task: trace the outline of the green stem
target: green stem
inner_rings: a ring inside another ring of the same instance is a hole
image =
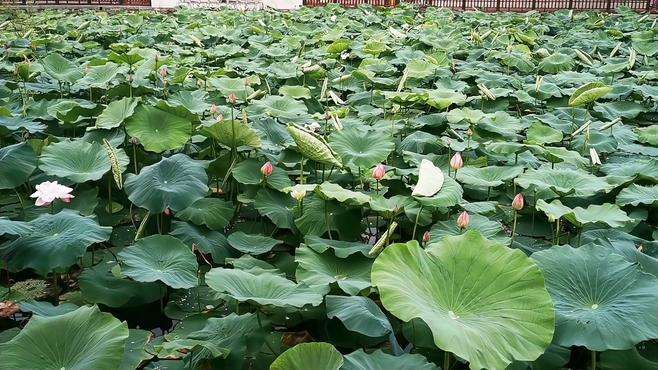
[[[304,167],[303,160],[304,162],[304,157],[302,156],[300,163],[300,184],[304,185]]]
[[[591,370],[596,370],[597,364],[597,352],[595,351],[591,351]]]
[[[112,178],[110,177],[108,177],[108,206],[107,204],[109,214],[113,214],[112,194]]]
[[[555,245],[559,245],[560,233],[560,218],[558,218],[556,222],[556,230],[555,241]]]
[[[513,247],[513,244],[516,232],[517,220],[518,212],[514,210],[513,226],[511,238],[511,242],[510,246]]]
[[[324,204],[324,210],[325,222],[327,230],[329,237],[330,240],[333,240],[331,232],[331,230],[329,222],[329,217],[327,209],[327,202],[325,199]]]
[[[138,174],[138,166],[136,156],[136,150],[137,144],[133,144],[132,148],[133,152],[133,157],[134,173],[137,174]]]
[[[423,205],[421,205],[415,219],[414,226],[412,234],[412,240],[415,240],[416,238],[415,236],[420,215],[423,209]]]
[[[444,353],[443,369],[441,370],[449,370],[450,366],[450,352],[446,351]]]

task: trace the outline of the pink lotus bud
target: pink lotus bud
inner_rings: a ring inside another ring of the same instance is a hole
[[[426,244],[430,242],[431,236],[429,231],[425,231],[422,237],[422,240],[424,244]]]
[[[473,135],[473,132],[471,128],[469,127],[467,131],[466,130],[466,135],[470,137]]]
[[[172,213],[170,208],[168,207],[164,210],[164,214],[168,216],[170,216]]]
[[[470,218],[469,214],[465,211],[461,213],[457,219],[457,226],[462,230],[467,228],[469,224],[470,220]]]
[[[274,167],[271,162],[268,161],[262,166],[260,170],[262,174],[266,177],[269,177],[272,173],[274,169]]]
[[[218,113],[219,113],[219,109],[217,105],[213,104],[212,104],[210,108],[210,113],[214,115]]]
[[[230,93],[227,98],[228,102],[232,105],[235,105],[237,102],[237,97],[234,93]]]
[[[512,208],[517,211],[520,211],[524,206],[524,198],[522,194],[523,193],[518,193],[514,198],[512,202]]]
[[[165,78],[168,76],[168,70],[166,66],[163,66],[159,71],[160,76],[164,79]]]
[[[463,167],[463,160],[461,155],[460,152],[456,152],[453,156],[450,161],[450,166],[455,170],[457,170]]]
[[[383,164],[378,164],[374,169],[372,173],[372,177],[377,181],[380,181],[385,176],[386,172],[386,166]]]

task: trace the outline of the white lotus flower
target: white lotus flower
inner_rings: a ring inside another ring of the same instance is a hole
[[[306,193],[307,192],[303,189],[299,188],[293,188],[290,193],[291,196],[298,201],[300,201],[305,197]]]
[[[37,198],[35,202],[35,206],[47,206],[51,204],[55,199],[60,199],[68,204],[74,196],[69,193],[74,189],[65,186],[60,184],[56,181],[50,182],[51,181],[46,181],[36,185],[36,192],[35,192],[29,196],[33,198]]]
[[[443,172],[430,161],[426,159],[423,159],[419,167],[419,180],[412,192],[412,196],[423,196],[430,197],[437,193],[441,189],[444,182],[444,177]]]

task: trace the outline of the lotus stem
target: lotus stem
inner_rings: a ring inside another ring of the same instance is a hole
[[[517,220],[518,212],[516,211],[514,211],[513,225],[511,237],[511,242],[510,246],[513,246],[513,244],[516,232]]]
[[[414,226],[412,234],[412,240],[415,240],[415,238],[417,227],[419,220],[420,215],[423,209],[423,205],[421,205],[415,219]]]
[[[112,180],[109,176],[108,179],[108,212],[111,216],[113,213],[112,194]]]
[[[304,162],[304,157],[302,156],[300,163],[300,184],[304,185],[304,167],[303,160]],[[332,169],[333,171],[333,166]]]
[[[592,350],[591,353],[591,370],[596,370],[597,364],[597,352]]]
[[[556,226],[555,243],[557,245],[559,245],[560,233],[560,218],[558,218],[556,222]]]
[[[333,240],[332,233],[331,235],[331,230],[329,222],[329,217],[327,209],[327,202],[325,199],[324,204],[324,212],[325,222],[328,234],[330,240]]]
[[[449,370],[450,366],[450,352],[446,351],[444,351],[444,355],[443,368],[442,370]]]
[[[137,144],[133,143],[132,147],[133,155],[134,173],[137,174],[138,174],[138,167],[136,155],[136,148]]]

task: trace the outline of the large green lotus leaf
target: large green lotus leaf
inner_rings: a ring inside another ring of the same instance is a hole
[[[525,189],[537,189],[544,198],[554,198],[560,196],[587,197],[603,191],[608,191],[613,187],[602,178],[593,175],[581,170],[541,168],[537,170],[531,169],[520,175],[515,180],[516,184]]]
[[[509,243],[509,239],[504,232],[502,224],[500,222],[492,220],[480,214],[471,214],[468,229],[477,231],[483,236],[488,239],[493,240],[505,245]],[[440,244],[442,239],[447,236],[456,236],[462,234],[463,230],[457,225],[458,214],[454,214],[449,220],[444,221],[440,221],[433,225],[430,230],[430,239],[429,246]]]
[[[311,92],[309,88],[302,86],[293,86],[287,85],[279,87],[279,94],[293,99],[311,99]]]
[[[144,105],[139,105],[134,112],[125,122],[125,126],[126,130],[129,135],[137,138],[146,150],[159,153],[169,150],[182,148],[188,141],[191,135],[192,125],[189,119],[172,113],[156,107]]]
[[[31,174],[36,169],[37,163],[37,158],[31,146],[24,142],[0,148],[0,189],[12,189],[26,182]]]
[[[234,211],[234,207],[232,203],[222,199],[214,198],[202,198],[197,200],[188,207],[177,213],[176,212],[176,217],[182,220],[188,221],[198,225],[204,225],[213,230],[220,231],[224,229],[233,217]]]
[[[561,201],[555,200],[550,203],[547,202],[542,199],[538,199],[535,205],[536,209],[544,212],[546,215],[550,222],[554,222],[572,211],[570,207],[563,205]]]
[[[107,88],[109,83],[113,81],[119,72],[127,70],[124,67],[112,62],[109,62],[102,65],[90,66],[86,70],[86,74],[83,79],[79,81],[84,86],[88,86],[102,88]]]
[[[208,319],[205,325],[202,329],[189,334],[187,338],[208,341],[221,348],[225,348],[231,351],[226,358],[214,360],[213,363],[218,368],[243,369],[242,365],[245,361],[249,361],[249,355],[262,344],[264,338],[265,332],[262,321],[255,313],[248,313],[241,315],[233,313],[225,317],[217,318],[213,317]]]
[[[153,334],[149,331],[140,329],[130,329],[128,339],[127,339],[123,358],[119,366],[119,370],[133,370],[139,368],[139,366],[143,361],[151,359],[153,356],[146,348],[147,343],[149,342]]]
[[[484,187],[495,187],[499,186],[523,173],[523,167],[519,166],[513,166],[509,167],[505,166],[489,166],[487,167],[463,167],[457,171],[457,179],[458,181],[468,185]]]
[[[574,61],[572,57],[568,55],[557,52],[550,55],[545,58],[539,63],[539,67],[543,72],[555,74],[554,73],[571,70],[574,65]]]
[[[641,270],[652,274],[658,277],[658,258],[656,258],[655,250],[658,246],[658,242],[645,240],[629,234],[619,229],[592,229],[582,232],[582,243],[594,243],[622,256],[629,262],[637,265]]]
[[[601,166],[601,170],[608,175],[632,177],[637,177],[650,180],[654,182],[658,182],[658,161],[656,161],[654,157],[644,156],[614,156],[608,160]]]
[[[182,107],[194,114],[202,115],[210,109],[211,104],[207,103],[208,97],[208,93],[203,90],[196,90],[192,91],[182,90],[171,96],[167,101],[167,104],[174,107]]]
[[[101,264],[84,269],[78,280],[82,296],[86,302],[105,305],[109,307],[133,307],[153,302],[161,298],[164,293],[159,284],[155,283],[144,283],[124,278],[118,277],[111,273],[106,266]]]
[[[45,301],[40,301],[30,300],[26,301],[20,302],[20,310],[23,312],[29,312],[35,315],[47,317],[57,316],[74,311],[80,307],[75,304],[69,303],[63,303],[56,306],[49,302]]]
[[[0,237],[6,234],[13,235],[27,235],[32,231],[32,227],[27,222],[19,221],[12,220],[4,217],[0,217]]]
[[[498,134],[504,137],[516,140],[516,133],[524,129],[528,126],[517,117],[513,116],[506,112],[502,111],[498,111],[493,114],[490,114],[484,117],[477,125],[477,131],[482,130]],[[463,150],[454,147],[453,150]]]
[[[476,124],[486,117],[486,114],[480,110],[476,110],[467,107],[463,108],[457,108],[452,110],[447,113],[446,118],[451,125],[461,124],[459,123],[465,124],[466,127],[471,124]]]
[[[651,205],[658,202],[658,185],[648,186],[643,186],[635,184],[631,184],[630,186],[621,190],[616,199],[616,203],[622,206],[630,205],[637,206],[643,204]]]
[[[223,263],[226,258],[233,255],[226,237],[221,233],[217,231],[211,230],[203,226],[196,226],[186,222],[176,221],[172,221],[172,230],[169,234],[179,239],[191,248],[195,247],[204,253],[211,254],[212,260],[218,263]]]
[[[83,77],[80,69],[68,60],[59,54],[53,53],[40,60],[42,66],[45,72],[52,77],[60,82],[65,82],[71,84],[76,82]]]
[[[140,99],[127,97],[119,100],[110,102],[97,118],[95,125],[96,128],[107,129],[118,127],[128,118],[132,116]]]
[[[0,346],[0,351],[3,355],[2,367],[7,369],[80,370],[116,370],[124,354],[124,347],[129,334],[128,326],[109,314],[100,312],[97,306],[89,307],[83,306],[72,312],[52,317],[33,316],[25,327],[16,337]]]
[[[461,105],[465,104],[466,100],[466,96],[460,92],[448,89],[440,88],[436,90],[427,90],[427,103],[428,105],[437,109],[443,111],[452,105]]]
[[[436,65],[421,59],[413,59],[408,62],[405,70],[409,78],[422,79],[433,75],[436,69]]]
[[[87,181],[98,180],[107,172],[111,170],[110,160],[107,152],[99,143],[92,143],[81,140],[71,140],[67,139],[60,142],[51,144],[45,147],[39,159],[39,168],[47,174],[68,179],[77,183],[82,183]]]
[[[365,194],[347,189],[342,188],[340,185],[328,182],[325,182],[315,188],[315,192],[320,195],[324,199],[330,199],[335,200],[341,203],[347,203],[351,205],[362,205],[368,203],[371,198]]]
[[[137,281],[144,282],[150,282],[161,281],[174,289],[191,288],[198,285],[198,279],[197,274],[198,266],[195,254],[184,244],[180,240],[168,235],[153,235],[139,240],[132,246],[126,248],[117,255],[123,264],[123,273]]]
[[[232,173],[235,180],[243,184],[254,185],[259,184],[265,180],[268,185],[277,190],[281,191],[287,187],[291,187],[293,183],[290,179],[285,169],[280,167],[275,166],[271,175],[265,179],[260,170],[265,162],[261,162],[255,159],[247,159],[240,162],[233,168]]]
[[[621,117],[629,119],[634,119],[640,114],[646,111],[646,109],[642,104],[632,101],[613,101],[615,102],[596,103],[594,110],[602,115],[606,119],[610,121]]]
[[[654,146],[658,146],[658,123],[650,126],[642,128],[637,128],[638,141]]]
[[[404,210],[404,208],[411,205],[415,203],[412,197],[404,195],[395,195],[389,198],[377,194],[371,196],[369,203],[370,208],[374,211],[382,213],[385,218],[387,219],[400,213]]]
[[[599,369],[606,370],[627,370],[631,369],[654,370],[658,370],[658,361],[653,361],[642,356],[636,348],[620,351],[605,351],[600,355]]]
[[[341,240],[353,240],[360,235],[360,231],[361,213],[360,209],[348,207],[332,200],[324,200],[315,195],[305,197],[303,204],[303,210],[300,217],[295,219],[295,224],[303,235],[315,235],[320,236],[326,233],[330,230],[334,235],[338,232]]]
[[[201,126],[201,132],[205,135],[230,148],[250,147],[251,148],[260,148],[262,144],[261,139],[257,131],[244,122],[236,119],[237,120],[222,120],[214,123]]]
[[[323,253],[319,253],[307,246],[302,246],[295,249],[295,260],[298,264],[296,271],[296,277],[297,281],[306,283],[309,285],[327,285],[335,283],[345,292],[351,295],[356,295],[363,290],[371,287],[370,278],[370,271],[373,260],[363,256],[355,255],[348,258],[341,258],[334,256],[332,252],[328,251]]]
[[[539,122],[534,122],[528,129],[526,133],[527,135],[527,143],[532,144],[536,144],[541,145],[561,142],[563,138],[563,133],[560,131],[547,125],[545,125]]]
[[[471,369],[503,369],[514,360],[531,361],[539,357],[550,344],[554,329],[554,313],[552,301],[545,287],[542,273],[532,260],[519,250],[513,250],[485,239],[476,231],[470,231],[462,235],[444,238],[442,242],[426,250],[421,249],[416,241],[388,246],[377,258],[372,269],[372,281],[379,289],[382,303],[390,312],[404,321],[419,318],[426,322],[432,332],[434,341],[439,348],[451,352],[468,361]]]
[[[605,248],[592,244],[588,244],[579,248],[573,248],[569,246],[555,246],[547,250],[537,252],[532,255],[545,275],[547,288],[555,303],[557,323],[554,343],[569,347],[573,345],[584,346],[591,350],[600,351],[611,349],[629,349],[641,341],[658,337],[658,316],[645,313],[658,311],[658,278],[641,271],[618,254],[611,253]]]
[[[426,358],[419,354],[414,354],[406,353],[399,356],[395,356],[384,353],[380,348],[372,353],[367,353],[360,349],[344,357],[345,362],[341,370],[396,370],[439,370],[439,367],[430,362],[428,362]]]
[[[303,102],[292,99],[288,97],[272,95],[269,95],[260,100],[254,101],[254,108],[263,114],[271,117],[289,119],[294,119],[307,114],[307,109]]]
[[[386,131],[369,131],[356,128],[348,128],[336,132],[329,136],[329,144],[334,151],[340,156],[344,164],[364,170],[369,169],[375,165],[385,161],[388,156],[395,148],[392,138]]]
[[[574,91],[569,100],[568,104],[572,107],[576,107],[589,104],[603,97],[612,91],[612,87],[608,86],[601,82],[591,82],[580,87]]]
[[[262,235],[252,234],[247,234],[241,231],[235,231],[229,235],[227,239],[230,246],[242,252],[256,255],[265,253],[270,251],[277,245],[283,243],[279,240]]]
[[[220,91],[222,95],[227,99],[230,94],[234,94],[239,102],[245,102],[250,95],[254,93],[254,89],[249,85],[249,81],[244,78],[236,78],[223,77],[219,78],[213,78],[209,79],[209,82]]]
[[[184,289],[174,290],[168,297],[167,305],[164,310],[165,315],[170,318],[178,320],[183,320],[189,317],[196,317],[211,308],[219,307],[223,302],[220,297],[220,294],[216,292],[204,285],[201,285],[190,289]]]
[[[312,343],[301,343],[283,352],[270,366],[270,370],[339,370],[343,364],[343,356],[331,344],[322,342],[316,342]]]
[[[550,204],[540,199],[538,199],[536,208],[543,211],[551,221],[564,217],[576,226],[581,227],[586,224],[604,223],[612,227],[622,227],[627,223],[633,220],[622,210],[616,204],[590,205],[586,208],[578,207],[572,208],[565,206],[558,200],[553,200]]]
[[[327,318],[338,318],[348,330],[362,334],[371,337],[382,337],[394,331],[393,330],[389,320],[376,303],[367,297],[357,296],[343,296],[327,295],[326,300]]]
[[[6,243],[0,247],[0,252],[8,261],[10,271],[16,271],[29,268],[44,276],[56,269],[67,268],[76,263],[79,257],[83,256],[87,248],[92,244],[108,240],[112,231],[112,227],[101,227],[94,219],[82,216],[72,210],[64,210],[55,214],[43,214],[28,223],[31,231],[10,242]]]
[[[283,277],[269,273],[254,274],[246,271],[233,269],[213,268],[208,271],[205,276],[206,285],[221,293],[225,293],[230,297],[241,302],[254,302],[260,305],[271,305],[277,307],[301,307],[305,305],[311,305],[316,306],[322,303],[323,297],[328,291],[328,287],[310,287],[303,283],[297,284]]]
[[[268,189],[262,189],[258,191],[254,204],[254,208],[262,215],[267,217],[278,227],[284,229],[294,229],[294,215],[293,211],[298,202],[288,194],[283,193]]]
[[[370,245],[358,242],[352,242],[336,240],[326,239],[313,235],[306,235],[304,240],[306,245],[319,253],[323,253],[329,249],[333,250],[336,257],[343,258],[347,258],[353,254],[360,253],[364,256],[369,256],[369,252],[372,247]]]
[[[324,141],[310,133],[292,125],[288,125],[287,129],[294,141],[300,154],[305,157],[314,161],[325,164],[339,167],[343,167],[341,163],[336,157],[330,146]]]
[[[209,189],[207,185],[208,177],[205,171],[204,164],[191,158],[184,154],[179,153],[172,156],[164,158],[156,164],[144,167],[138,175],[128,174],[124,186],[128,198],[136,205],[147,209],[152,213],[160,213],[169,208],[174,211],[179,211],[188,207],[199,199],[204,197]]]
[[[238,258],[230,258],[226,260],[227,265],[230,265],[237,269],[249,272],[255,275],[263,273],[269,273],[277,275],[285,276],[285,273],[281,272],[278,268],[267,262],[256,258],[248,254],[244,254]]]
[[[463,190],[460,184],[451,177],[445,177],[443,185],[437,193],[430,197],[415,196],[415,198],[423,207],[433,207],[442,210],[452,207],[462,202]]]

